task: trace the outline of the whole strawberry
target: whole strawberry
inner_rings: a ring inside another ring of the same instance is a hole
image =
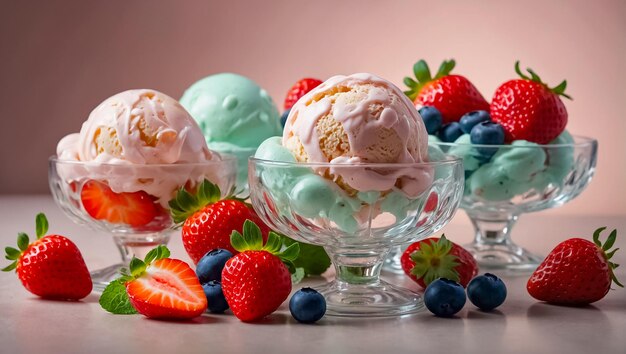
[[[608,293],[612,282],[621,287],[623,286],[614,275],[613,271],[618,265],[610,261],[617,250],[609,251],[616,239],[616,230],[613,230],[603,245],[599,239],[600,233],[607,228],[603,227],[594,231],[593,242],[579,238],[573,238],[562,242],[555,247],[532,275],[527,284],[527,289],[530,295],[536,299],[556,304],[573,305],[584,305],[600,300]]]
[[[498,87],[491,102],[490,111],[493,121],[500,124],[504,128],[507,141],[520,140],[525,140],[539,144],[547,144],[561,134],[567,125],[568,115],[566,108],[559,96],[572,99],[564,93],[567,84],[566,80],[552,89],[548,87],[533,70],[527,69],[531,77],[526,76],[521,72],[518,61],[515,65],[516,72],[522,78],[508,81]]]
[[[405,251],[401,257],[401,265],[405,273],[421,287],[425,288],[433,281],[439,278],[444,278],[455,281],[466,287],[469,282],[478,272],[478,266],[472,255],[462,247],[446,239],[445,234],[440,238],[430,238],[411,244]]]
[[[182,223],[182,238],[185,250],[196,265],[204,255],[211,250],[220,248],[229,250],[234,254],[238,252],[231,246],[230,236],[234,229],[241,232],[245,221],[249,219],[258,224],[262,229],[263,238],[265,241],[270,230],[249,206],[240,200],[232,199],[220,200],[221,194],[219,187],[206,180],[199,187],[194,196],[182,188],[178,193],[176,198],[169,203],[173,220],[177,223]]]
[[[36,295],[44,298],[64,300],[79,300],[90,294],[92,290],[92,283],[90,275],[80,251],[72,241],[62,235],[52,235],[44,236],[48,230],[48,221],[44,214],[40,213],[36,217],[36,228],[37,240],[29,244],[29,237],[24,233],[19,233],[17,242],[19,250],[11,247],[6,247],[6,258],[14,262],[2,270],[9,271],[16,269],[17,276],[28,291]]]
[[[288,92],[284,102],[284,109],[287,110],[291,108],[299,99],[314,88],[320,85],[322,81],[317,79],[311,78],[303,78],[294,84]]]
[[[296,242],[281,252],[282,243],[276,233],[270,232],[267,243],[263,246],[261,231],[252,221],[245,221],[243,235],[236,231],[232,233],[231,240],[234,247],[239,253],[227,261],[222,273],[222,286],[225,298],[235,316],[241,320],[246,322],[258,320],[274,312],[287,298],[291,291],[292,282],[290,273],[283,261],[291,262],[297,258],[299,251],[299,246]]]
[[[489,104],[474,85],[465,77],[458,75],[451,75],[450,73],[455,66],[455,60],[444,61],[433,78],[427,64],[424,60],[420,60],[412,66],[415,78],[405,77],[404,82],[410,89],[404,93],[413,101],[417,108],[424,106],[429,106],[437,108],[442,115],[443,119],[443,124],[459,121],[464,114],[472,111],[489,110]]]

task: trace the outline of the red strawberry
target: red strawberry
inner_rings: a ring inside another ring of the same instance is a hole
[[[435,192],[431,192],[425,204],[423,211],[425,213],[431,213],[431,212],[435,211],[438,205],[438,194]]]
[[[444,124],[457,121],[467,112],[479,110],[489,110],[489,104],[471,82],[463,76],[450,74],[455,65],[455,60],[444,61],[439,68],[435,78],[431,77],[430,69],[424,60],[420,60],[413,67],[414,74],[416,79],[405,77],[404,82],[410,89],[404,93],[415,103],[416,107],[427,106],[432,106],[438,109],[442,115]]]
[[[91,217],[98,220],[102,220],[117,224],[127,224],[133,227],[138,227],[146,225],[154,219],[157,215],[158,211],[156,206],[150,195],[145,192],[141,191],[130,193],[116,193],[111,190],[107,184],[94,180],[90,180],[84,184],[81,193],[81,200],[84,208]]]
[[[572,99],[564,93],[567,84],[565,80],[555,88],[549,88],[533,70],[527,69],[531,77],[524,75],[520,70],[518,61],[515,65],[515,70],[522,79],[516,79],[506,82],[496,89],[490,108],[492,120],[503,126],[507,141],[520,140],[525,140],[541,144],[547,144],[563,132],[567,123],[568,115],[565,107],[559,96]]]
[[[440,239],[436,238],[430,238],[411,244],[405,251],[401,257],[401,264],[404,271],[407,275],[423,288],[438,278],[446,278],[458,282],[465,288],[469,282],[478,272],[478,266],[472,255],[462,247],[446,239],[444,234]]]
[[[225,298],[236,317],[245,322],[258,320],[274,312],[287,298],[291,291],[292,283],[290,273],[283,260],[291,262],[297,258],[299,251],[299,246],[296,242],[279,253],[282,243],[276,234],[270,232],[267,244],[263,247],[260,228],[250,221],[245,222],[243,235],[234,231],[231,238],[232,243],[235,249],[241,252],[227,261],[222,273],[222,286]]]
[[[303,78],[294,84],[288,92],[284,102],[284,109],[287,110],[291,108],[300,98],[313,89],[318,86],[323,82],[319,80],[312,78]]]
[[[18,277],[26,289],[32,293],[44,298],[67,300],[79,300],[90,294],[92,290],[92,283],[90,275],[83,258],[80,252],[74,243],[66,237],[58,235],[52,235],[44,236],[48,229],[48,222],[44,214],[40,213],[36,218],[37,241],[29,244],[29,237],[24,233],[18,234],[18,244],[19,250],[11,247],[6,247],[6,258],[15,262],[1,270],[8,271],[15,269]]]
[[[530,295],[538,300],[559,304],[572,305],[584,305],[600,300],[608,293],[612,282],[621,287],[623,286],[614,275],[613,271],[618,265],[609,261],[617,250],[609,251],[616,239],[616,230],[613,230],[603,245],[599,239],[600,233],[607,228],[603,227],[596,230],[593,236],[593,242],[579,238],[573,238],[562,242],[555,247],[532,275],[527,284],[527,289]]]
[[[237,251],[231,246],[230,235],[235,230],[241,233],[245,221],[249,219],[262,227],[263,239],[267,241],[267,236],[270,230],[247,204],[239,200],[220,200],[221,193],[218,187],[210,182],[205,180],[198,188],[197,194],[193,195],[181,188],[176,199],[170,202],[172,217],[176,223],[183,223],[182,230],[182,238],[185,249],[195,264],[210,250],[219,248],[226,249],[236,255]]]

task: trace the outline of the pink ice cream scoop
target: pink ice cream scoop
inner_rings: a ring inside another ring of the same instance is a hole
[[[283,145],[291,151],[299,162],[329,162],[337,165],[327,169],[321,169],[317,172],[336,183],[350,194],[354,194],[359,191],[387,191],[395,187],[411,197],[419,196],[432,182],[432,172],[426,168],[418,169],[412,166],[390,170],[373,165],[371,169],[351,169],[341,168],[344,164],[375,163],[392,163],[397,164],[423,162],[428,161],[428,135],[422,120],[414,106],[401,90],[388,81],[370,74],[360,73],[347,76],[334,76],[301,98],[292,108],[287,120],[283,135]]]
[[[143,190],[154,196],[165,206],[175,190],[189,182],[200,182],[207,173],[199,166],[190,165],[186,173],[168,173],[167,164],[198,163],[221,159],[219,155],[209,150],[201,130],[189,113],[174,99],[158,91],[147,89],[139,89],[121,92],[105,100],[93,110],[78,133],[71,134],[60,140],[57,146],[57,157],[61,160],[79,161],[89,163],[69,165],[59,172],[65,180],[78,180],[86,176],[105,181],[115,193],[132,192]],[[123,176],[115,175],[112,171],[116,165],[131,165],[128,174]]]

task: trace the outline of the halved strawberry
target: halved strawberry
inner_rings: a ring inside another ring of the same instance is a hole
[[[114,193],[107,184],[94,180],[90,180],[84,184],[81,193],[81,200],[84,208],[91,217],[117,224],[127,224],[134,227],[142,226],[147,224],[153,220],[157,214],[157,209],[150,195],[143,191],[128,193]]]
[[[145,268],[145,272],[140,276],[126,284],[126,289],[131,303],[138,312],[150,318],[193,318],[201,315],[207,308],[207,300],[201,285],[195,273],[187,263],[176,259],[164,258],[156,261]]]

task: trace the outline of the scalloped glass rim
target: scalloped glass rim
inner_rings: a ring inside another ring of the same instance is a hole
[[[332,167],[351,168],[415,168],[432,167],[461,164],[464,163],[462,159],[455,156],[446,155],[445,160],[423,162],[405,163],[336,163],[326,162],[322,163],[314,162],[293,162],[270,160],[261,159],[253,157],[248,158],[250,163],[276,166],[291,167],[321,167],[328,168]]]
[[[129,166],[156,167],[164,168],[162,167],[183,166],[187,167],[200,166],[206,166],[219,165],[225,162],[229,162],[238,160],[235,156],[228,154],[220,154],[221,160],[214,160],[202,162],[187,162],[178,163],[145,164],[121,163],[103,163],[92,161],[64,160],[60,159],[55,155],[51,156],[48,160],[55,163],[84,166],[98,166],[121,167],[128,168]]]
[[[598,141],[595,139],[583,136],[573,135],[572,136],[574,139],[574,143],[566,144],[538,144],[534,146],[521,146],[508,144],[498,145],[475,144],[442,142],[434,141],[429,141],[429,144],[440,146],[453,147],[463,147],[486,148],[492,148],[519,149],[524,148],[528,149],[539,148],[546,149],[550,149],[566,147],[585,147],[590,146],[597,145]]]

